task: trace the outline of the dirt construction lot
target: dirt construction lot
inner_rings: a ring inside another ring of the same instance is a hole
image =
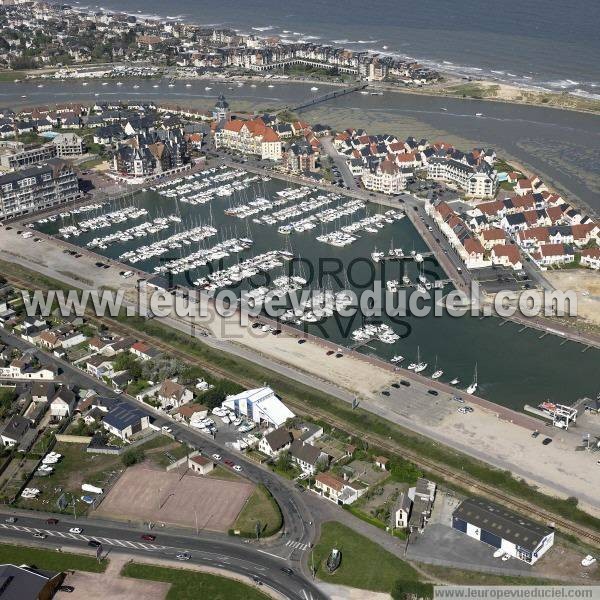
[[[188,473],[181,480],[177,470],[168,472],[144,465],[138,465],[127,470],[112,489],[96,511],[96,515],[119,520],[151,522],[192,528],[196,528],[196,515],[198,527],[214,531],[228,531],[255,487],[249,483],[198,476]]]

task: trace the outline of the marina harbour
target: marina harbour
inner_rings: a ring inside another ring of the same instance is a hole
[[[372,133],[390,133],[405,138],[410,135],[420,138],[439,139],[455,144],[459,147],[492,147],[503,156],[529,167],[572,200],[584,202],[595,214],[600,213],[600,198],[597,173],[594,165],[600,149],[600,115],[535,106],[387,91],[378,96],[364,91],[350,94],[316,105],[301,112],[302,117],[313,123],[326,123],[340,130],[350,126],[361,127]],[[41,84],[34,81],[4,82],[0,89],[0,105],[38,105],[71,101],[85,103],[120,100],[146,100],[206,109],[211,108],[219,95],[224,94],[239,110],[260,112],[272,108],[297,105],[342,88],[324,83],[296,82],[284,80],[237,81],[228,79],[169,80],[127,78],[122,81],[70,81],[67,89],[62,81],[49,80]]]
[[[477,382],[477,394],[499,404],[519,410],[547,399],[568,404],[597,392],[588,375],[598,363],[599,351],[493,317],[411,316],[364,320],[360,314],[342,318],[338,309],[349,306],[352,299],[343,290],[350,290],[359,295],[379,280],[389,298],[398,298],[401,291],[451,291],[452,285],[402,209],[365,202],[336,191],[293,184],[273,176],[248,172],[241,168],[218,166],[174,180],[149,183],[145,189],[107,202],[96,201],[76,208],[62,206],[56,213],[38,218],[32,224],[40,231],[153,275],[172,277],[173,283],[212,293],[228,288],[251,305],[263,306],[267,292],[276,290],[289,300],[280,321],[338,344],[455,386],[459,394]],[[304,290],[311,291],[313,300],[294,308],[288,297]]]

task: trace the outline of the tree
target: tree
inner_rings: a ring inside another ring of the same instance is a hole
[[[128,467],[143,461],[145,457],[144,451],[139,448],[130,448],[122,455],[121,459],[124,466]]]
[[[392,589],[391,594],[393,600],[408,600],[412,598],[433,598],[433,584],[425,583],[413,580],[406,580],[398,579],[395,583]]]
[[[118,372],[126,370],[130,373],[133,379],[139,379],[142,375],[142,367],[139,361],[129,352],[121,352],[114,360],[114,371]]]
[[[286,472],[292,469],[292,465],[291,458],[289,452],[282,452],[278,457],[276,462],[276,466],[279,471]]]

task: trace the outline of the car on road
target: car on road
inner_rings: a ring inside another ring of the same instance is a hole
[[[220,455],[216,453],[212,455],[212,458],[215,460],[220,461],[221,459],[221,455]]]
[[[33,537],[41,539],[46,539],[47,535],[43,533],[39,532],[37,532],[33,534]]]
[[[161,427],[161,430],[166,433],[172,433],[172,429],[168,426],[167,427],[166,425]]]
[[[143,534],[141,537],[142,540],[151,542],[155,541],[156,537],[156,536],[149,534]]]
[[[281,567],[281,571],[285,573],[290,576],[294,575],[294,571],[291,569],[287,567]]]
[[[79,534],[83,533],[83,529],[79,527],[73,527],[69,529],[69,533],[78,534]]]
[[[225,459],[223,462],[228,466],[233,467],[235,464],[232,460],[228,459]]]
[[[188,552],[180,552],[176,554],[176,556],[177,560],[186,561],[191,559],[191,554]]]
[[[240,465],[236,465],[232,468],[238,472],[241,472],[243,470],[241,466]]]
[[[434,396],[438,396],[439,394],[440,393],[436,390],[430,389],[426,392],[429,394]]]
[[[548,445],[552,442],[552,438],[546,437],[542,442],[543,445]]]
[[[254,582],[255,583],[260,586],[262,585],[262,582],[258,576],[254,575],[252,578]]]
[[[50,525],[55,525],[59,523],[59,520],[55,518],[48,518],[46,521],[47,524]]]
[[[92,539],[88,541],[88,546],[96,548],[100,547],[102,545],[101,542],[100,542],[96,540]]]

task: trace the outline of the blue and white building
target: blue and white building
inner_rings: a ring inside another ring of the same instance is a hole
[[[453,514],[452,521],[452,527],[479,541],[486,543],[495,549],[501,549],[510,556],[532,565],[552,547],[554,540],[554,530],[525,518],[505,508],[482,499],[469,498],[463,501]]]
[[[260,425],[277,428],[282,426],[288,419],[292,418],[296,415],[285,406],[270,387],[263,387],[244,391],[236,395],[228,396],[222,404],[222,407],[232,411],[238,416],[242,416]]]

